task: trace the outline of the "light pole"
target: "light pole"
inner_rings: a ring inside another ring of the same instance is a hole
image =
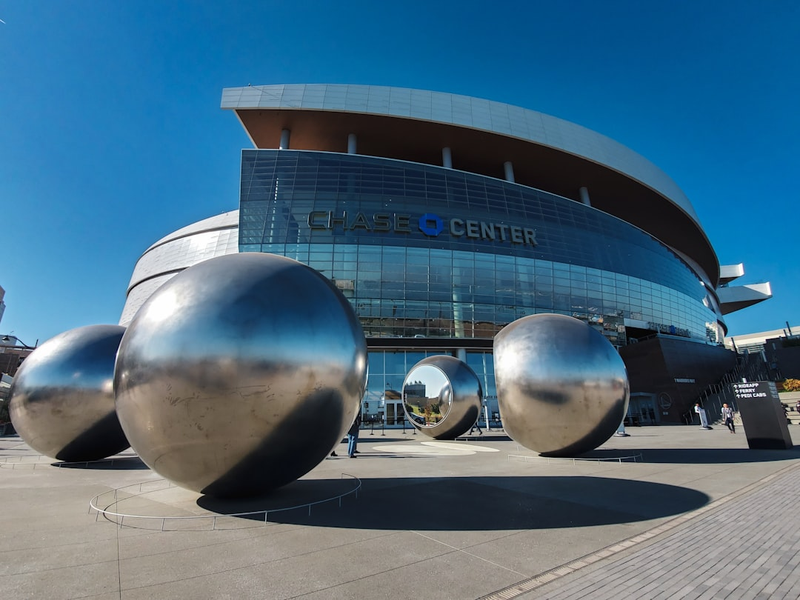
[[[26,344],[20,339],[18,337],[7,334],[0,339],[3,343],[2,345],[8,347],[15,347],[27,350],[32,350],[38,347],[38,338],[34,346],[30,346]],[[13,340],[14,343],[9,345],[8,342],[11,342]],[[17,342],[19,342],[21,346],[17,346]]]

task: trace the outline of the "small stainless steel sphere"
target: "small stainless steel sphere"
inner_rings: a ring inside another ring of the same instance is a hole
[[[367,353],[363,330],[346,298],[323,275],[303,264],[281,256],[258,253],[242,253],[214,258],[190,267],[167,282],[144,303],[129,326],[120,346],[114,382],[118,415],[132,446],[151,469],[184,488],[219,497],[255,496],[296,480],[320,463],[340,441],[358,412],[366,383]]]
[[[113,391],[113,375],[116,355],[125,327],[113,325],[92,325],[74,329],[57,335],[44,343],[28,356],[17,372],[11,389],[9,409],[12,422],[16,430],[27,444],[40,453],[55,459],[70,462],[98,460],[116,454],[129,446],[116,415]]]
[[[452,356],[441,355],[428,357],[417,363],[408,373],[403,384],[402,398],[406,416],[413,426],[424,434],[436,439],[453,439],[465,433],[477,421],[482,401],[482,388],[479,379],[472,369],[462,361]]]
[[[555,456],[573,456],[598,448],[614,434],[626,413],[629,399],[629,385],[625,366],[617,351],[603,335],[583,322],[568,316],[553,314],[537,314],[514,321],[497,334],[494,340],[494,360],[499,409],[505,430],[510,437],[525,447],[543,454]]]

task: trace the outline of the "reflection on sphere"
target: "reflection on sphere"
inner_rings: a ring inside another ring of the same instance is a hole
[[[453,439],[465,433],[477,421],[482,401],[482,388],[478,377],[470,367],[455,357],[442,355],[429,357],[417,363],[408,373],[403,384],[403,404],[407,419],[421,432],[436,439]]]
[[[284,257],[259,253],[246,253],[217,257],[190,267],[161,287],[139,310],[122,341],[115,378],[118,414],[132,446],[153,470],[183,487],[214,496],[255,496],[295,480],[319,464],[339,442],[358,412],[366,381],[367,355],[364,333],[347,300],[324,276],[303,264]]]
[[[613,345],[599,332],[580,320],[558,314],[538,314],[517,320],[502,330],[494,339],[494,360],[499,409],[505,430],[511,438],[527,448],[544,454],[556,456],[573,456],[598,448],[615,433],[626,413],[629,397],[629,384],[624,363]]]
[[[25,442],[35,450],[49,457],[68,462],[77,462],[97,460],[116,454],[129,446],[118,420],[115,408],[112,383],[116,355],[125,327],[113,325],[91,325],[69,330],[48,340],[30,354],[17,371],[10,395],[9,411],[14,427]]]

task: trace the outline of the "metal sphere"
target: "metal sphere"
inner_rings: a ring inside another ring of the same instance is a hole
[[[482,403],[482,389],[480,381],[474,371],[462,361],[452,356],[441,355],[428,357],[417,363],[408,373],[403,384],[402,394],[404,410],[407,418],[417,430],[435,439],[453,439],[465,433],[477,421]]]
[[[510,437],[525,447],[543,454],[555,456],[573,456],[598,448],[615,433],[626,413],[629,399],[629,385],[625,365],[615,348],[602,334],[580,320],[568,316],[553,314],[539,314],[518,319],[506,327],[494,338],[494,364],[499,408],[504,427]]]
[[[116,415],[112,383],[116,355],[125,327],[113,325],[93,325],[78,328],[62,333],[45,342],[27,357],[17,372],[10,393],[10,417],[16,430],[29,446],[44,455],[67,462],[98,460],[116,454],[129,446]]]
[[[281,256],[258,253],[243,253],[214,258],[186,269],[157,290],[138,310],[120,345],[114,383],[119,420],[134,449],[151,469],[183,487],[216,497],[255,496],[296,480],[319,464],[341,440],[358,412],[366,384],[367,354],[363,330],[346,298],[323,275],[303,264]]]

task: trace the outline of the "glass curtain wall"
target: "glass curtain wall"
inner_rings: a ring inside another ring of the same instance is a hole
[[[553,312],[578,317],[600,330],[617,346],[625,345],[625,318],[640,323],[641,328],[720,343],[715,305],[693,270],[661,242],[619,219],[573,201],[519,185],[449,169],[378,158],[303,151],[244,150],[240,210],[240,251],[273,252],[304,262],[328,276],[351,301],[369,337],[403,337],[490,338],[514,319],[539,312]]]

